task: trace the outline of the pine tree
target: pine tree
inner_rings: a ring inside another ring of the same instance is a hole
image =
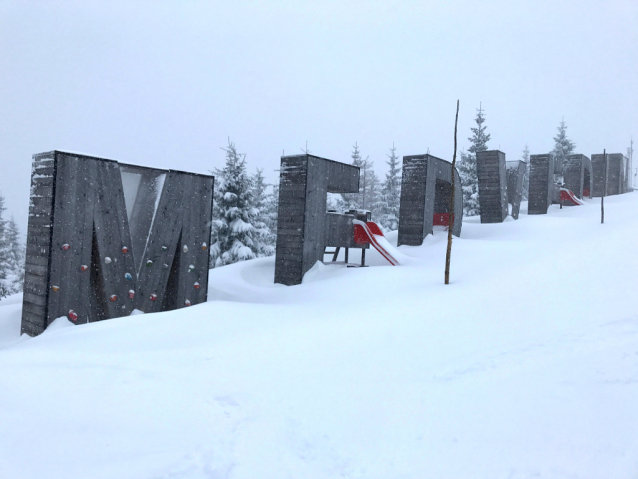
[[[9,245],[7,239],[7,223],[4,219],[4,212],[6,209],[4,205],[5,198],[0,193],[0,299],[12,293],[12,289],[9,276],[11,272],[11,267],[9,263]]]
[[[552,151],[555,157],[555,161],[562,165],[567,157],[565,156],[572,154],[575,150],[576,144],[568,139],[566,134],[567,126],[563,118],[557,128],[558,132],[557,135],[553,138],[555,143],[554,149]]]
[[[371,213],[371,217],[373,221],[378,221],[381,215],[383,203],[381,183],[373,168],[373,163],[369,162],[370,166],[367,173],[366,198],[366,207]]]
[[[458,169],[462,184],[464,211],[464,216],[474,216],[480,214],[480,210],[478,194],[478,181],[476,161],[476,153],[480,151],[486,151],[488,148],[487,143],[490,139],[491,135],[486,133],[485,118],[483,114],[484,110],[480,104],[475,120],[477,126],[471,129],[473,135],[467,139],[472,143],[467,152],[461,151],[461,160]]]
[[[271,256],[275,251],[276,235],[271,229],[269,225],[268,197],[266,190],[268,186],[263,175],[263,169],[258,168],[252,179],[252,203],[254,210],[254,219],[253,224],[255,228],[255,233],[254,238],[258,257]]]
[[[266,207],[266,222],[270,230],[274,235],[276,244],[276,237],[278,217],[279,184],[277,184],[272,185],[272,189],[271,193],[267,195],[265,207]]]
[[[20,240],[20,233],[13,217],[6,223],[6,241],[8,248],[7,262],[9,266],[12,278],[11,283],[11,288],[13,293],[21,292],[23,287],[25,270],[24,272],[25,249],[24,246]]]
[[[215,267],[255,258],[258,252],[254,222],[256,211],[252,203],[253,197],[253,187],[251,179],[247,172],[246,167],[245,155],[237,153],[235,144],[229,141],[228,146],[222,149],[226,152],[226,162],[223,169],[215,169],[215,175],[219,185],[215,192],[215,215],[213,236],[215,241],[212,245],[211,252]]]
[[[363,209],[362,195],[361,194],[363,188],[364,178],[363,180],[364,170],[364,161],[361,156],[358,145],[356,141],[351,155],[352,165],[360,168],[360,181],[359,194],[353,193],[343,194],[343,203],[341,206],[344,210],[355,209]]]
[[[521,160],[527,163],[525,176],[523,182],[522,200],[528,200],[529,192],[529,172],[530,154],[529,149],[527,143],[522,153]]]
[[[381,227],[387,231],[393,231],[398,229],[400,198],[400,189],[401,181],[399,164],[394,143],[388,156],[389,160],[385,163],[390,167],[382,184],[381,201],[381,209],[379,221]]]

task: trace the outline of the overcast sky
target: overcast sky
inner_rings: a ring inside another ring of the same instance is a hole
[[[52,1],[1,0],[0,13],[0,190],[24,233],[27,223],[31,154],[55,149],[77,151],[130,163],[203,172],[222,165],[228,137],[247,155],[249,168],[262,167],[270,181],[276,181],[280,154],[297,154],[307,144],[313,154],[347,163],[354,143],[376,163],[377,173],[384,174],[386,154],[394,141],[399,156],[429,152],[445,159],[452,159],[455,100],[460,99],[459,146],[466,149],[477,106],[482,102],[491,139],[488,147],[504,151],[509,159],[517,159],[527,142],[532,154],[550,151],[558,124],[563,116],[579,153],[625,152],[631,136],[638,140],[638,0],[552,1],[275,1]]]

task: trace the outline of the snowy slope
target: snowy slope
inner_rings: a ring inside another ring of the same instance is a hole
[[[484,478],[638,478],[638,262],[635,243],[638,236],[638,193],[606,198],[606,225],[600,225],[598,201],[587,200],[585,207],[551,208],[548,216],[527,216],[494,225],[481,225],[476,217],[464,222],[462,238],[454,239],[451,286],[442,285],[446,235],[439,230],[420,247],[399,247],[410,260],[400,267],[389,266],[374,252],[369,252],[371,267],[360,269],[316,265],[299,287],[273,285],[274,258],[256,260],[212,270],[209,303],[169,313],[142,315],[77,327],[59,319],[40,338],[19,338],[19,297],[0,302],[0,478]]]

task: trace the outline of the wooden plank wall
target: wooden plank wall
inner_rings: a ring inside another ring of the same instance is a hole
[[[605,163],[604,154],[591,154],[592,172],[592,197],[599,197],[603,196],[604,189],[605,167]]]
[[[403,156],[401,192],[400,197],[400,207],[398,237],[398,245],[421,245],[425,236],[430,233],[431,229],[426,232],[424,228],[427,169],[428,164],[425,155]]]
[[[53,211],[55,172],[55,152],[49,152],[33,156],[26,254],[25,263],[25,279],[23,293],[23,304],[21,326],[21,334],[25,333],[34,336],[43,332],[47,325],[46,320],[47,314],[46,305],[49,292],[48,285],[48,278]]]
[[[451,184],[451,163],[427,154],[403,156],[402,183],[400,205],[398,240],[398,245],[421,245],[425,237],[432,232],[434,213],[449,213],[449,195],[451,191],[451,186],[443,186]],[[455,171],[455,211],[453,229],[453,234],[459,236],[461,231],[463,210],[462,197],[462,187],[458,171]]]
[[[520,212],[520,204],[522,200],[524,181],[527,171],[527,163],[521,160],[506,161],[507,175],[507,195],[508,203],[512,205],[512,210],[511,215],[513,219],[517,220]]]
[[[624,193],[623,185],[625,167],[624,160],[624,155],[620,153],[607,154],[608,158],[608,186],[607,195],[616,195]]]
[[[130,233],[119,164],[115,161],[54,151],[48,158],[54,164],[50,202],[51,215],[49,247],[39,250],[30,249],[32,258],[37,251],[47,262],[45,279],[25,277],[25,292],[37,289],[45,300],[37,311],[28,305],[23,316],[23,332],[33,335],[41,333],[53,320],[61,316],[67,316],[77,324],[129,315],[140,300],[134,249]],[[177,271],[177,294],[171,309],[184,306],[185,298],[189,297],[189,305],[206,301],[209,254],[207,243],[210,239],[213,177],[168,171],[181,180],[175,188],[181,196],[180,210],[167,212],[170,218],[161,218],[167,223],[172,220],[170,235],[176,231],[192,252],[184,264],[184,272]],[[158,221],[149,241],[169,234]],[[33,244],[40,240],[41,232],[31,228],[27,242]],[[164,298],[162,289],[150,310],[158,310]],[[31,179],[35,192],[39,194],[39,177]],[[145,269],[144,286],[151,275],[149,269]],[[161,268],[159,276],[168,278],[168,272]],[[133,298],[129,297],[129,291],[135,292]],[[192,288],[197,281],[199,288]],[[24,295],[31,302],[31,296]]]
[[[496,150],[478,151],[476,155],[481,223],[499,223],[504,221],[508,214],[507,185],[506,161],[504,152]]]
[[[275,264],[275,283],[290,285],[300,284],[305,273],[318,261],[322,260],[328,236],[330,232],[326,209],[327,193],[358,193],[360,168],[311,155],[304,155],[281,157],[276,255]]]
[[[563,174],[565,187],[570,190],[579,198],[583,199],[583,190],[585,187],[585,178],[588,171],[591,176],[591,162],[587,156],[580,154],[573,154],[566,157],[565,165]]]
[[[552,204],[554,166],[554,156],[550,153],[546,154],[532,155],[530,157],[529,191],[528,214],[546,214],[549,206]]]

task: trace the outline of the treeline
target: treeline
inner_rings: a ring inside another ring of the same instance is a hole
[[[25,244],[21,241],[21,235],[13,217],[7,220],[3,217],[6,210],[4,204],[5,198],[0,194],[0,299],[14,293],[21,292],[23,287],[24,279]]]
[[[224,149],[225,155],[225,167],[214,169],[215,183],[212,238],[211,243],[211,267],[221,266],[244,260],[273,255],[275,251],[278,203],[278,184],[270,185],[266,183],[263,170],[257,169],[252,175],[248,171],[246,155],[238,152],[235,144],[231,141]],[[367,156],[364,160],[356,142],[351,155],[351,163],[360,168],[360,193],[342,194],[329,194],[327,209],[342,212],[354,209],[371,211],[372,218],[385,232],[398,229],[401,173],[399,158],[394,145],[389,149],[386,163],[389,169],[382,181],[374,171],[374,162]]]

